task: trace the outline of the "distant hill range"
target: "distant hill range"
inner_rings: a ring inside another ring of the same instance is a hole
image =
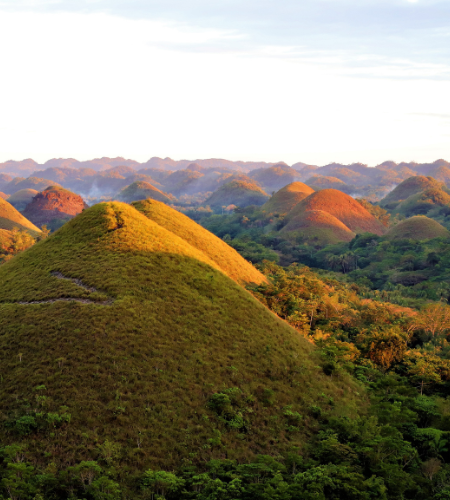
[[[118,198],[120,192],[135,182],[146,182],[163,192],[176,197],[202,195],[205,199],[226,184],[235,181],[253,182],[269,195],[294,182],[303,182],[315,190],[333,188],[355,197],[363,197],[376,202],[386,197],[397,186],[410,177],[431,177],[450,188],[450,163],[442,159],[426,164],[387,161],[373,168],[361,163],[346,165],[334,163],[320,167],[299,162],[290,166],[283,162],[278,163],[233,161],[223,159],[181,160],[177,161],[170,158],[153,158],[143,163],[119,157],[79,161],[75,159],[53,159],[41,164],[30,159],[0,163],[0,191],[10,195],[21,189],[35,189],[40,191],[51,185],[59,185],[81,195],[87,200],[99,201]]]

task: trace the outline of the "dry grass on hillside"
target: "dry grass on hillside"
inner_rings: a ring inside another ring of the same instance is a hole
[[[387,196],[380,201],[380,206],[387,206],[391,204],[398,203],[405,200],[411,196],[420,193],[426,189],[433,188],[441,189],[445,186],[440,182],[431,177],[419,176],[414,176],[406,179],[393,189]]]
[[[30,232],[34,236],[38,235],[41,231],[12,206],[11,204],[1,198],[0,199],[0,229],[12,230],[15,226],[19,229],[24,229]]]
[[[422,240],[440,237],[450,237],[450,232],[436,221],[424,216],[415,216],[402,221],[390,229],[386,235],[387,238],[392,239],[405,239]]]
[[[314,189],[301,182],[293,182],[276,192],[261,208],[263,210],[270,213],[286,214],[296,205],[306,197],[314,192]]]
[[[288,222],[307,211],[314,210],[318,210],[326,212],[334,216],[352,231],[356,233],[368,232],[379,235],[384,234],[385,230],[384,226],[360,204],[350,196],[340,191],[333,189],[324,189],[313,193],[298,204],[289,212],[286,218]]]
[[[129,203],[135,201],[144,200],[149,198],[166,203],[170,203],[171,201],[170,197],[168,196],[160,190],[149,183],[144,181],[137,181],[124,188],[119,194],[119,198],[124,201]]]
[[[261,189],[256,183],[240,180],[236,180],[223,185],[218,189],[205,201],[205,205],[209,205],[213,207],[218,207],[227,206],[233,204],[240,207],[243,207],[251,205],[263,205],[269,198],[266,192]]]

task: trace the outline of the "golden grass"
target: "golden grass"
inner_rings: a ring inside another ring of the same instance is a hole
[[[143,181],[137,181],[124,188],[119,194],[119,198],[123,201],[128,202],[128,203],[133,201],[144,200],[148,198],[167,203],[170,203],[171,199],[167,195],[151,184],[147,182]]]
[[[232,204],[241,207],[252,205],[263,205],[265,201],[267,201],[269,197],[266,192],[261,189],[256,183],[242,180],[235,180],[225,184],[218,189],[206,200],[204,204],[214,207],[218,207],[227,206]]]
[[[96,458],[97,446],[108,439],[121,445],[120,466],[129,471],[143,470],[147,467],[172,468],[184,459],[199,463],[209,459],[226,457],[246,460],[258,453],[274,454],[302,445],[318,424],[308,411],[310,404],[326,405],[324,395],[334,397],[335,407],[325,408],[332,415],[356,415],[361,402],[354,393],[360,388],[345,377],[332,379],[324,374],[309,343],[221,271],[204,253],[128,205],[114,202],[98,204],[85,211],[53,234],[0,267],[0,410],[4,418],[13,418],[36,407],[36,386],[45,385],[46,411],[58,413],[60,405],[68,405],[71,423],[46,434],[24,438],[33,462],[40,463],[48,452],[57,465]],[[242,391],[246,429],[230,431],[205,404],[212,394],[233,386]],[[21,305],[16,302],[63,297],[115,298],[110,306],[64,302],[36,305]],[[303,416],[298,429],[288,433],[283,409],[287,404]],[[53,277],[51,271],[58,271],[99,291],[92,293],[69,281]],[[19,437],[0,428],[2,444],[21,441]]]
[[[289,223],[280,230],[281,233],[289,233],[293,236],[301,236],[306,239],[311,239],[316,241],[320,244],[333,244],[341,242],[349,242],[357,235],[335,217],[329,213],[319,210],[311,210],[300,214],[290,220]]]
[[[356,233],[370,232],[379,235],[384,234],[385,230],[384,226],[360,204],[350,196],[342,192],[335,189],[325,189],[313,193],[298,204],[287,214],[286,218],[288,222],[307,211],[316,210],[327,212],[339,220],[352,231]]]
[[[235,250],[228,245],[223,241],[183,214],[160,202],[149,199],[148,200],[132,203],[133,206],[151,220],[173,233],[204,254],[221,270],[228,276],[241,284],[250,283],[255,283],[259,284],[267,281],[264,275],[257,270],[252,264],[247,261]]]
[[[393,203],[397,203],[405,200],[411,196],[417,194],[426,189],[433,188],[441,189],[445,185],[431,177],[419,176],[414,176],[406,179],[397,186],[384,198],[380,201],[380,205],[383,206]]]
[[[15,227],[29,231],[32,236],[37,236],[41,231],[12,206],[12,205],[2,198],[0,198],[0,229],[12,230]]]
[[[301,182],[293,182],[276,192],[261,208],[267,212],[272,213],[285,214],[289,212],[292,208],[309,195],[313,193],[314,189]]]

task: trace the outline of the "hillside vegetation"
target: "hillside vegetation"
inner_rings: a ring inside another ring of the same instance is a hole
[[[148,198],[156,200],[162,202],[166,203],[170,203],[171,199],[164,193],[160,190],[149,183],[144,181],[136,181],[131,184],[122,190],[119,194],[119,199],[125,202],[129,203],[134,201],[143,200]]]
[[[209,205],[214,208],[219,209],[224,206],[235,205],[235,206],[244,207],[252,205],[263,205],[268,199],[269,197],[256,183],[244,181],[236,180],[223,185],[216,191],[205,201],[205,205]]]
[[[148,466],[170,469],[186,460],[199,464],[215,458],[247,460],[259,453],[275,453],[302,447],[319,422],[307,408],[319,404],[331,415],[356,415],[356,391],[363,391],[344,375],[336,379],[325,374],[310,344],[299,333],[272,313],[226,275],[200,251],[127,204],[109,203],[92,206],[49,237],[0,267],[0,361],[2,372],[0,407],[4,420],[0,430],[3,445],[26,443],[28,458],[41,467],[50,455],[56,467],[97,459],[100,449],[112,449],[118,478],[126,483],[130,473]],[[358,412],[362,413],[365,404],[359,395]]]
[[[415,216],[402,221],[390,229],[386,234],[386,238],[391,239],[405,239],[422,240],[443,237],[450,237],[450,232],[436,221],[425,216]]]

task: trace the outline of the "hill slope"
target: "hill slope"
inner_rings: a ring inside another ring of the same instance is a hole
[[[414,215],[427,214],[427,212],[435,208],[446,206],[450,207],[450,195],[442,189],[436,188],[429,188],[409,197],[405,200],[399,203],[399,205],[392,211],[395,213],[399,213],[405,216],[409,217]]]
[[[318,210],[326,212],[332,215],[339,220],[352,231],[356,233],[368,232],[380,235],[384,234],[385,230],[384,226],[362,206],[350,196],[340,191],[333,189],[324,189],[313,193],[298,204],[289,212],[286,218],[288,223],[296,217],[310,210]]]
[[[143,200],[149,198],[166,203],[170,203],[171,199],[164,193],[154,186],[148,182],[142,181],[136,181],[131,184],[122,190],[119,194],[119,198],[123,201],[129,203],[134,201]]]
[[[133,203],[133,206],[151,220],[178,236],[210,258],[223,272],[236,281],[240,283],[258,283],[266,282],[266,278],[237,252],[223,241],[193,221],[188,217],[162,203],[152,200],[145,200],[145,201]]]
[[[23,229],[28,231],[34,236],[41,232],[34,224],[27,219],[10,204],[7,201],[0,197],[0,229],[10,230],[16,227],[20,229]]]
[[[234,181],[224,184],[205,201],[205,205],[210,205],[211,207],[220,208],[223,206],[235,205],[241,207],[253,205],[263,205],[268,200],[269,196],[255,183],[238,180],[234,180]]]
[[[46,189],[34,197],[31,203],[29,203],[23,213],[30,221],[39,226],[50,223],[51,221],[72,218],[89,206],[83,201],[82,197],[63,188],[56,186],[51,186]]]
[[[407,179],[402,182],[384,198],[380,201],[380,205],[389,208],[394,208],[395,204],[405,200],[411,196],[417,194],[426,189],[433,188],[442,189],[443,184],[431,177],[419,176],[415,176]]]
[[[270,213],[275,213],[284,214],[288,212],[297,204],[309,195],[314,192],[314,189],[301,182],[293,182],[276,192],[261,208]]]
[[[27,189],[31,189],[41,191],[52,185],[60,186],[56,183],[50,180],[41,178],[34,177],[30,177],[25,179],[21,178],[15,178],[8,184],[4,188],[4,192],[7,194],[13,194],[20,190]]]
[[[8,197],[8,202],[12,205],[18,210],[24,210],[27,204],[31,202],[34,197],[38,194],[38,191],[33,189],[21,189]]]
[[[4,445],[15,441],[24,421],[29,457],[39,464],[49,452],[56,465],[96,459],[99,446],[109,440],[119,448],[121,466],[127,473],[150,466],[172,468],[186,459],[198,463],[217,457],[246,459],[259,452],[272,453],[303,445],[308,435],[318,424],[307,409],[319,401],[322,393],[334,397],[334,406],[327,406],[327,411],[340,416],[356,412],[353,390],[344,377],[338,380],[324,375],[309,344],[295,330],[271,313],[245,290],[210,264],[204,254],[128,205],[120,203],[101,203],[85,211],[49,237],[0,267],[0,363],[2,367],[2,383],[0,387],[0,410],[7,420],[0,427],[0,436]],[[46,416],[58,414],[59,418],[52,427],[33,428],[38,414],[29,414],[30,404]],[[304,417],[295,421],[296,412]],[[29,302],[51,300],[40,304]],[[33,419],[20,420],[27,415]]]
[[[288,224],[281,229],[279,233],[292,233],[300,235],[304,238],[316,241],[320,244],[333,244],[341,242],[349,242],[355,237],[355,233],[334,216],[326,212],[319,210],[311,210],[302,213],[291,219]]]
[[[424,216],[415,216],[402,221],[390,229],[386,235],[386,238],[391,239],[408,239],[419,240],[430,239],[440,237],[450,237],[450,232],[436,221]]]

